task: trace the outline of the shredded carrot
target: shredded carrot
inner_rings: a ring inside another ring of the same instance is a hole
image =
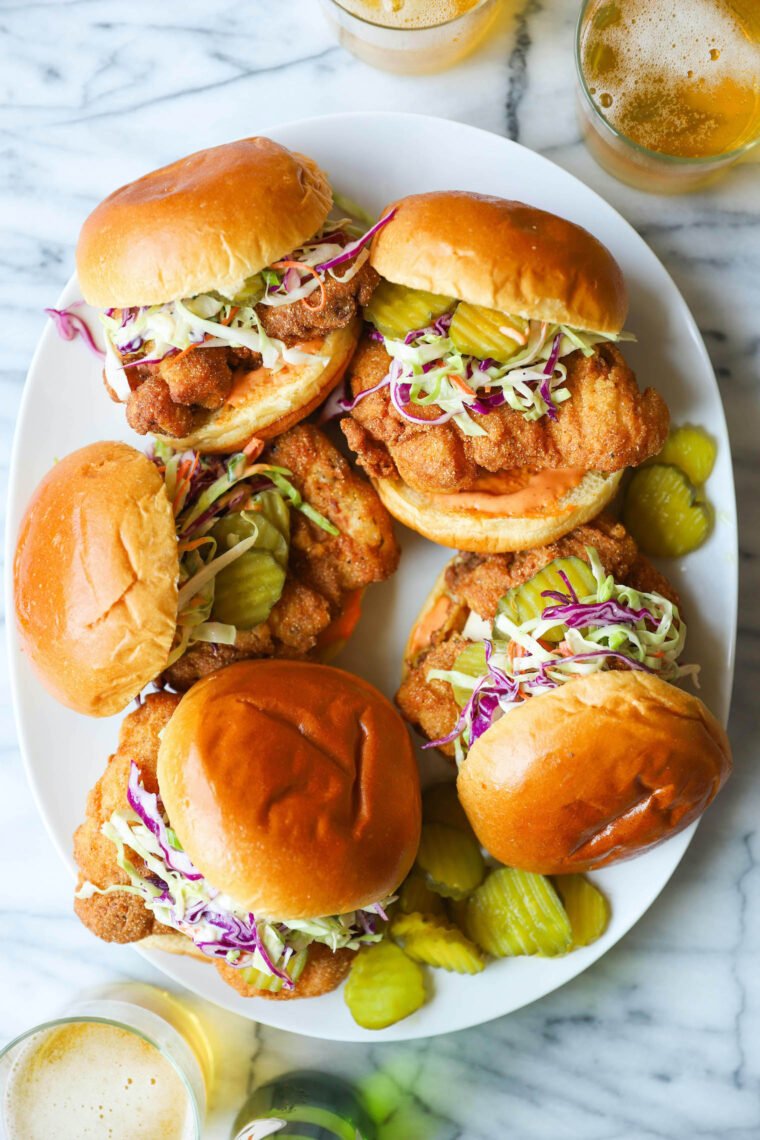
[[[551,643],[547,643],[545,639],[538,638],[537,640],[539,644],[545,649],[550,652],[554,652],[555,647]]]
[[[261,453],[265,446],[265,441],[253,435],[251,438],[242,450],[243,454],[247,456],[249,460],[254,461]]]
[[[460,378],[453,374],[448,377],[454,384],[467,394],[475,397],[476,392]]]
[[[199,453],[196,453],[194,460],[190,467],[190,460],[183,461],[180,470],[181,481],[178,485],[173,504],[173,510],[176,512],[181,496],[189,484],[192,477],[198,465],[200,457]]]
[[[350,592],[345,598],[341,614],[331,622],[329,626],[318,635],[317,642],[318,649],[323,649],[348,639],[360,617],[362,596],[364,591],[360,588]]]
[[[523,646],[516,640],[513,639],[509,641],[507,648],[507,655],[512,663],[516,657],[522,657],[527,655],[527,653]]]
[[[321,289],[321,300],[319,304],[315,306],[307,303],[307,298],[302,299],[304,306],[311,311],[317,312],[324,308],[327,299],[325,287],[323,282],[315,268],[293,260],[284,260],[273,263],[273,268],[294,268],[298,270],[306,270],[312,274],[316,279]]]
[[[239,311],[239,306],[232,306],[230,312],[226,318],[219,322],[221,324],[224,326],[228,326],[237,314]]]
[[[190,541],[183,541],[178,544],[178,549],[180,553],[185,553],[213,541],[212,539],[207,536]]]

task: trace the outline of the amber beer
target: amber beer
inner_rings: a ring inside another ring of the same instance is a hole
[[[440,70],[451,65],[470,52],[484,36],[503,0],[321,0],[323,9],[341,44],[358,57],[380,69],[400,73],[413,74]]]
[[[581,84],[580,99],[584,137],[597,160],[619,178],[645,188],[666,191],[692,188],[744,153],[760,138],[760,0],[587,0],[579,21],[578,61]]]

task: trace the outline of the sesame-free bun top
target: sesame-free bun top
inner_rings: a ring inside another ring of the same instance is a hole
[[[459,797],[480,842],[498,860],[517,869],[547,874],[589,871],[642,853],[688,827],[707,807],[731,772],[731,750],[724,728],[698,698],[652,675],[631,671],[605,671],[569,682],[547,693],[531,697],[493,724],[474,744],[460,768],[457,785]]]
[[[234,296],[246,278],[291,252],[312,236],[325,220],[332,204],[332,193],[326,176],[312,160],[265,138],[253,137],[200,151],[151,173],[115,191],[92,212],[83,225],[76,251],[78,281],[87,302],[101,308],[141,306],[158,304],[212,290]]]
[[[446,191],[413,195],[391,204],[383,214],[396,210],[394,217],[376,234],[371,247],[371,264],[383,277],[408,287],[426,290],[508,313],[613,335],[622,329],[628,309],[627,291],[620,267],[607,249],[585,229],[562,218],[523,203],[467,192]]]
[[[121,442],[96,442],[71,454],[54,465],[35,490],[21,524],[14,565],[16,616],[21,648],[43,685],[56,699],[76,711],[94,716],[109,716],[123,709],[132,698],[166,666],[176,628],[178,561],[174,519],[162,478],[153,463],[137,450]]]
[[[275,919],[310,918],[349,912],[378,901],[396,889],[414,863],[419,840],[421,811],[418,771],[408,731],[390,702],[366,681],[329,666],[279,660],[238,662],[205,678],[186,692],[163,735],[158,762],[158,781],[167,814],[186,852],[209,882],[255,914]]]

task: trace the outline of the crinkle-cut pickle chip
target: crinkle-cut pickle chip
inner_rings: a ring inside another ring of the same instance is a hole
[[[490,872],[484,883],[473,893],[468,902],[466,932],[482,949],[498,957],[529,955],[557,956],[566,953],[570,946],[572,934],[570,921],[557,893],[547,877],[504,867]]]
[[[275,976],[252,967],[241,970],[242,980],[247,984],[266,991],[276,993],[281,991],[284,984],[283,980]],[[295,953],[291,958],[285,970],[293,982],[296,983],[306,964],[308,957],[308,950],[304,949]]]
[[[697,500],[695,489],[681,470],[675,466],[657,464],[636,470],[628,489],[623,507],[622,522],[644,552],[657,557],[679,557],[694,551],[705,541],[712,524],[712,510],[709,504]]]
[[[653,460],[647,461],[647,465],[658,463],[673,465],[681,469],[695,486],[699,486],[707,480],[713,469],[717,452],[717,445],[710,435],[701,428],[690,425],[682,425],[671,430],[660,454]]]
[[[344,991],[345,1000],[354,1019],[363,1028],[379,1030],[408,1017],[423,1005],[425,998],[424,976],[420,965],[405,954],[399,946],[390,941],[382,941],[365,947],[355,955]]]
[[[417,858],[417,866],[424,873],[426,881],[433,891],[446,897],[461,898],[471,893],[483,880],[485,865],[480,847],[474,836],[444,823],[423,823]]]
[[[399,889],[397,909],[403,914],[418,913],[435,916],[441,916],[445,914],[445,905],[440,895],[432,891],[428,886],[423,876],[416,871],[412,871]]]
[[[596,581],[589,565],[582,558],[572,557],[555,559],[526,582],[510,589],[499,601],[498,612],[506,614],[514,623],[521,624],[527,620],[540,617],[545,608],[557,604],[557,600],[543,596],[545,591],[558,591],[568,597],[567,587],[559,572],[564,573],[576,595],[581,598],[597,592]],[[557,625],[541,636],[550,641],[560,641],[564,633],[563,626]]]
[[[553,883],[561,899],[571,924],[572,938],[569,949],[573,950],[588,945],[597,940],[604,932],[610,919],[610,908],[606,898],[590,881],[580,874],[554,876]]]
[[[364,311],[365,318],[372,322],[381,334],[390,339],[403,339],[411,331],[428,327],[431,322],[451,309],[455,302],[452,298],[421,290],[417,290],[382,279],[373,294],[369,304]]]
[[[478,679],[486,673],[485,643],[481,642],[473,642],[462,650],[457,656],[453,665],[453,670],[463,673],[468,676]],[[472,695],[472,689],[452,682],[451,686],[455,700],[460,708],[464,706]]]
[[[268,551],[262,551],[252,548],[222,570],[216,578],[212,618],[217,621],[233,625],[242,630],[249,630],[266,620],[281,595],[285,580],[285,570]]]
[[[461,930],[442,919],[416,913],[399,915],[391,925],[391,937],[403,941],[405,951],[411,958],[434,967],[462,974],[477,974],[485,968],[486,956]]]
[[[461,302],[457,307],[449,329],[449,335],[456,349],[462,354],[474,356],[481,360],[492,358],[501,363],[507,363],[527,341],[529,323],[526,319],[506,314],[496,310]]]
[[[456,784],[452,781],[444,781],[431,786],[422,793],[422,818],[425,823],[443,823],[472,834],[472,829],[456,791]]]

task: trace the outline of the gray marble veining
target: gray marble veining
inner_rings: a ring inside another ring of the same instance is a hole
[[[438,1039],[394,1046],[324,1045],[237,1021],[234,1037],[240,1071],[212,1115],[209,1136],[224,1136],[231,1105],[246,1083],[301,1064],[317,1064],[360,1079],[373,1072],[374,1090],[388,1107],[382,1140],[649,1140],[752,1140],[760,1135],[760,867],[757,693],[760,688],[760,501],[758,490],[760,422],[760,165],[739,166],[711,191],[672,200],[640,194],[613,181],[594,164],[579,139],[573,111],[573,31],[577,4],[568,0],[532,0],[507,7],[486,46],[452,72],[408,80],[371,71],[335,45],[314,0],[248,0],[245,4],[134,0],[129,6],[108,0],[4,0],[0,5],[0,298],[2,361],[0,368],[0,460],[3,480],[23,378],[49,306],[70,274],[78,226],[91,207],[114,186],[179,154],[258,130],[270,123],[345,109],[408,109],[458,119],[507,135],[547,155],[594,187],[631,221],[672,273],[702,329],[721,387],[731,436],[740,510],[741,565],[740,636],[731,727],[737,771],[663,894],[632,932],[588,973],[529,1008],[477,1029]],[[45,1017],[79,990],[121,975],[162,982],[161,977],[126,947],[104,950],[72,917],[69,880],[43,830],[19,763],[3,656],[0,707],[0,1040]]]

